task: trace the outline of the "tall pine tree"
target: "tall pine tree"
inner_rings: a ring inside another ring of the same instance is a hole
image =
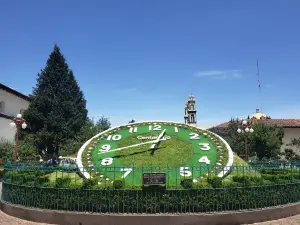
[[[87,116],[86,101],[82,92],[80,89],[78,84],[64,57],[61,53],[59,48],[56,44],[47,61],[46,66],[38,75],[36,87],[33,90],[32,99],[33,99],[28,109],[24,113],[24,118],[29,126],[30,132],[34,137],[35,146],[40,150],[47,150],[47,153],[57,153],[60,147],[69,140],[75,137],[87,120]]]

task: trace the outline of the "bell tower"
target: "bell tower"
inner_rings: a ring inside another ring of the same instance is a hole
[[[195,99],[193,95],[192,94],[188,96],[190,97],[189,98],[187,102],[186,101],[184,112],[185,110],[184,119],[184,123],[190,125],[197,127],[196,112],[196,108]]]

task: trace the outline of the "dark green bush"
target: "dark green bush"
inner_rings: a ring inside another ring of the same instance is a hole
[[[56,178],[56,187],[61,188],[68,188],[70,186],[71,178],[69,177],[60,177]]]
[[[219,177],[214,175],[209,175],[207,178],[207,182],[214,188],[218,188],[222,187],[222,178]]]
[[[83,181],[82,188],[85,189],[91,189],[98,185],[98,178],[91,178],[87,179],[84,179]]]
[[[261,178],[257,176],[245,175],[235,175],[237,176],[232,176],[233,183],[234,182],[235,182],[245,185],[260,184],[262,179]]]
[[[266,180],[270,181],[274,183],[278,183],[279,181],[279,180],[278,176],[269,174],[262,174],[262,178],[265,180]]]
[[[113,182],[113,188],[116,189],[120,189],[124,188],[125,184],[124,179],[120,178],[122,179],[115,179]]]
[[[37,184],[39,185],[43,185],[43,184],[51,182],[50,181],[50,180],[49,176],[43,175],[44,176],[39,176],[37,180]]]
[[[193,186],[193,179],[191,178],[185,178],[181,179],[181,186],[185,189],[191,189]]]

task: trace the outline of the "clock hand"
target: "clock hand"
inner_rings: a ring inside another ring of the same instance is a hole
[[[118,151],[129,148],[133,147],[137,147],[138,146],[147,144],[152,143],[153,143],[157,142],[157,138],[156,140],[145,142],[132,145],[119,148],[103,152],[99,152],[98,154],[102,154],[110,152]],[[161,141],[164,140],[163,138]]]
[[[152,143],[151,149],[153,149],[157,148],[157,147],[161,140],[165,140],[163,139],[162,138],[165,133],[166,129],[164,129],[160,134],[153,144]]]

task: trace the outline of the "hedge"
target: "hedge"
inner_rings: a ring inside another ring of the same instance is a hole
[[[3,182],[3,200],[9,203],[38,208],[56,210],[63,210],[85,212],[112,213],[186,213],[223,211],[232,210],[240,210],[253,209],[274,206],[300,201],[300,183],[294,183],[260,186],[228,188],[210,188],[183,190],[161,190],[157,191],[149,190],[115,190],[111,189],[95,190],[85,190],[73,188],[66,189],[62,188],[29,187],[20,185],[10,184]]]
[[[44,187],[70,188],[93,189],[142,189],[141,185],[126,185],[123,179],[116,179],[112,182],[98,182],[101,181],[97,177],[90,179],[77,180],[73,180],[69,177],[69,173],[64,173],[65,177],[55,177],[51,181],[49,174],[55,172],[55,170],[17,170],[9,170],[5,172],[4,180],[9,183],[20,185]],[[180,184],[176,185],[167,185],[167,189],[189,189],[210,188],[233,187],[264,185],[288,183],[295,182],[300,182],[300,171],[286,170],[263,170],[260,175],[254,174],[249,174],[231,175],[229,179],[224,180],[213,174],[211,174],[200,182],[194,183],[192,179],[186,177],[181,179]]]

